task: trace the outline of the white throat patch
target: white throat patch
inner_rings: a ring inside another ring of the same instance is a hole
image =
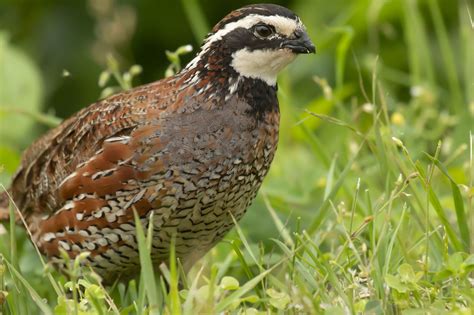
[[[273,87],[276,83],[278,73],[296,58],[296,55],[288,49],[270,50],[257,50],[251,51],[247,49],[242,49],[232,54],[233,59],[231,65],[241,76],[257,79],[261,79],[269,85]]]

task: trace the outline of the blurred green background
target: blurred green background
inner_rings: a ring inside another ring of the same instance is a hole
[[[300,16],[317,48],[317,55],[300,56],[279,76],[279,97],[282,115],[279,147],[273,164],[256,201],[241,222],[253,249],[262,241],[267,249],[264,261],[271,265],[283,258],[272,238],[292,243],[293,232],[308,229],[307,246],[314,246],[316,262],[301,272],[302,281],[310,281],[306,288],[309,299],[315,299],[316,311],[328,304],[337,304],[342,291],[351,293],[358,284],[347,274],[347,270],[359,270],[373,279],[374,287],[370,287],[370,299],[381,299],[386,311],[400,296],[387,293],[386,276],[400,274],[399,265],[405,263],[434,277],[419,285],[426,288],[422,299],[428,306],[434,300],[431,291],[442,301],[438,309],[448,310],[443,302],[460,300],[460,292],[473,301],[471,284],[467,283],[466,269],[460,273],[450,267],[449,257],[464,257],[474,249],[474,167],[472,154],[474,118],[474,6],[471,0],[310,0],[273,1],[288,7]],[[125,72],[134,64],[142,65],[143,72],[134,79],[134,86],[163,78],[169,63],[165,52],[190,43],[195,51],[182,57],[182,65],[193,57],[205,35],[215,23],[232,10],[253,2],[232,0],[129,1],[109,0],[65,1],[26,1],[0,0],[0,168],[0,183],[7,185],[18,164],[22,150],[54,124],[98,99],[103,89],[97,82],[107,67],[107,56],[112,54]],[[55,296],[43,285],[44,279],[36,256],[23,232],[18,251],[23,272],[45,296]],[[235,229],[225,241],[220,243],[205,260],[218,264],[227,260],[232,249],[228,242],[237,240]],[[246,279],[241,263],[235,261],[219,272]],[[400,301],[411,301],[402,307],[420,307],[415,294],[406,291]],[[288,278],[285,270],[272,280],[281,289]],[[443,280],[453,273],[457,284],[446,290]],[[4,255],[11,250],[3,240],[0,250]],[[365,309],[366,295],[359,304],[350,309]],[[324,259],[331,261],[330,267],[318,269]],[[285,263],[283,269],[294,269]]]
[[[100,89],[97,84],[97,78],[105,66],[105,56],[109,53],[113,53],[124,67],[137,63],[143,66],[144,70],[139,83],[154,81],[163,76],[168,63],[164,50],[174,50],[179,46],[191,43],[195,50],[199,48],[203,34],[195,36],[181,1],[114,1],[110,0],[70,1],[1,1],[0,3],[0,27],[7,35],[10,43],[24,51],[34,62],[38,68],[44,88],[44,94],[42,100],[42,109],[53,110],[60,117],[67,117],[81,108],[97,100],[100,94]],[[204,12],[207,27],[211,27],[221,18],[232,10],[252,1],[202,1],[199,6]],[[71,76],[67,78],[62,77],[63,68],[69,71]],[[279,1],[283,5],[288,5],[290,1]],[[189,61],[193,55],[188,55],[184,61]]]
[[[249,1],[193,1],[126,1],[104,0],[74,1],[15,1],[1,0],[0,5],[0,24],[3,40],[25,53],[31,59],[39,73],[41,88],[40,108],[63,118],[96,100],[101,92],[96,80],[104,67],[105,55],[113,52],[124,68],[136,63],[143,66],[144,71],[139,80],[140,84],[161,78],[168,63],[164,52],[188,43],[198,50],[203,34],[197,27],[192,27],[189,15],[203,14],[205,27],[209,28],[231,10],[253,2]],[[338,91],[342,99],[352,96],[361,96],[357,77],[361,74],[369,85],[376,56],[379,56],[379,66],[391,98],[406,102],[410,97],[410,88],[417,84],[435,85],[430,88],[440,88],[439,95],[433,96],[445,101],[462,95],[447,95],[450,91],[450,74],[443,63],[443,56],[437,40],[436,25],[431,17],[429,1],[344,0],[322,1],[272,1],[290,7],[299,14],[307,26],[310,34],[317,46],[318,53],[316,57],[301,58],[291,66],[291,85],[297,92],[294,106],[301,106],[321,94],[310,78],[315,75],[326,79],[331,86],[338,85],[347,89]],[[452,5],[458,1],[436,1],[447,29],[449,45],[454,47],[455,70],[461,71],[471,65],[463,64],[458,55],[462,54],[457,21],[467,13],[458,11],[461,6]],[[411,25],[407,19],[418,14],[425,18],[425,25]],[[461,104],[449,104],[443,105],[446,110],[463,112]],[[419,59],[419,74],[410,74],[410,68]],[[419,56],[409,56],[409,45],[416,45]],[[424,33],[426,42],[417,42],[418,31]],[[202,12],[193,12],[195,3]],[[193,58],[191,54],[183,58],[185,62]],[[70,73],[69,77],[62,76],[64,69]],[[337,62],[345,63],[345,68],[338,67]],[[423,69],[429,61],[431,70]],[[412,10],[408,16],[403,13]],[[361,68],[359,73],[356,60]],[[14,107],[22,104],[9,104]],[[21,138],[28,142],[32,139]]]
[[[474,89],[472,85],[474,73],[472,30],[469,26],[469,2],[459,1],[412,0],[307,1],[272,1],[288,7],[299,14],[317,47],[317,55],[300,57],[280,77],[280,100],[283,114],[280,149],[263,191],[283,203],[280,209],[310,218],[314,215],[314,205],[323,199],[329,162],[337,158],[341,169],[355,151],[356,143],[349,129],[311,117],[304,110],[336,117],[364,133],[373,126],[374,102],[383,101],[387,109],[387,119],[392,120],[395,135],[404,141],[416,159],[425,151],[433,151],[439,138],[446,138],[443,153],[448,155],[467,139],[472,124]],[[49,117],[37,116],[40,112],[61,118],[65,118],[98,99],[102,89],[98,84],[99,75],[106,67],[106,55],[113,54],[124,71],[134,64],[143,66],[143,73],[134,81],[135,85],[161,79],[169,63],[164,52],[189,43],[194,47],[193,53],[183,56],[183,64],[193,57],[207,31],[227,13],[252,1],[185,0],[179,1],[129,1],[107,0],[72,1],[12,1],[0,0],[0,161],[7,170],[0,174],[0,179],[6,186],[18,163],[20,152],[48,128]],[[393,178],[377,177],[377,168],[368,168],[366,173],[381,185]],[[262,214],[251,210],[245,222],[254,222]],[[467,178],[460,168],[453,167],[461,182],[466,182]],[[261,238],[271,232],[264,230],[255,231]],[[368,157],[363,168],[374,162]],[[260,197],[255,207],[259,208],[263,202]],[[315,138],[317,142],[308,141],[308,135]]]

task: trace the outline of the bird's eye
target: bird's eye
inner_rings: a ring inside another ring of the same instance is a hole
[[[258,24],[260,25],[256,25],[254,31],[256,35],[262,38],[265,38],[271,36],[274,32],[274,28],[271,27],[271,26],[263,24]]]

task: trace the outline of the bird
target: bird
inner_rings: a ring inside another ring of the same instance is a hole
[[[89,252],[85,262],[107,283],[138,276],[140,269],[136,221],[152,231],[150,255],[154,265],[168,262],[172,240],[183,269],[187,270],[226,235],[244,214],[254,199],[269,169],[278,144],[280,114],[277,93],[277,74],[301,54],[315,53],[315,48],[301,19],[291,10],[275,4],[252,4],[232,11],[214,26],[194,58],[176,75],[124,91],[101,100],[81,110],[41,137],[24,152],[18,169],[7,192],[23,217],[33,242],[50,261],[61,269],[63,251],[72,259],[84,252]],[[0,218],[9,218],[4,206]]]

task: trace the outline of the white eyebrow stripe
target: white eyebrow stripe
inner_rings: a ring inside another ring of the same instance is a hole
[[[261,22],[275,26],[277,32],[286,36],[290,36],[296,29],[304,29],[304,26],[299,18],[295,19],[276,15],[272,16],[268,16],[256,14],[251,14],[237,21],[226,24],[223,29],[221,29],[215,33],[206,38],[205,42],[197,56],[187,64],[186,69],[191,69],[195,67],[201,58],[209,49],[212,43],[221,40],[224,36],[238,28],[244,28],[248,29],[258,23]]]
[[[221,39],[227,34],[238,28],[245,28],[247,29],[260,22],[262,22],[274,26],[278,32],[286,36],[290,36],[298,27],[302,27],[301,23],[297,20],[292,19],[287,17],[279,16],[267,16],[255,14],[251,14],[240,20],[226,24],[224,28],[218,31],[210,36],[206,39],[206,45]]]

